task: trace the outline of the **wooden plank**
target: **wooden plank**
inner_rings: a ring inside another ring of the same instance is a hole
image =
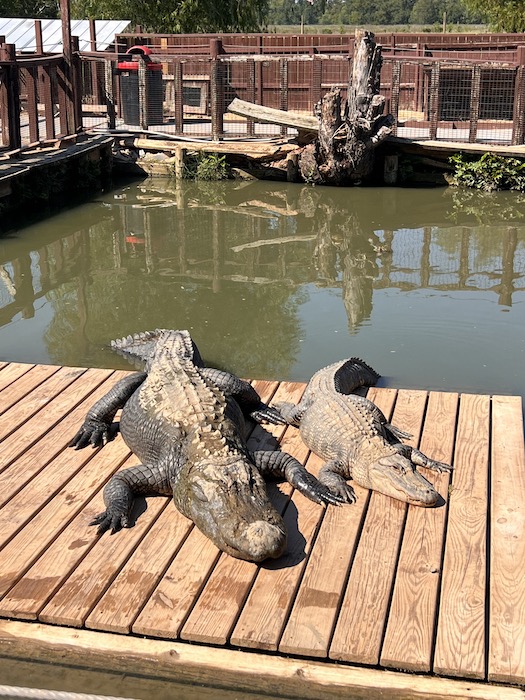
[[[3,439],[37,413],[84,373],[87,370],[80,368],[59,368],[51,366],[40,365],[13,386],[6,395],[2,394],[2,402],[6,408],[0,427],[0,441]]]
[[[375,665],[379,662],[380,650],[394,578],[402,532],[407,508],[407,504],[373,491],[365,522],[353,564],[340,613],[329,652],[330,658],[335,659]],[[413,434],[413,444],[418,444],[427,397],[425,392],[399,390],[392,422],[400,428]]]
[[[430,671],[437,611],[438,592],[439,588],[450,475],[446,473],[441,474],[421,469],[425,476],[441,494],[443,501],[434,508],[409,508],[403,538],[390,612],[381,655],[381,665],[413,671]],[[430,392],[422,439],[420,447],[423,452],[435,459],[451,464],[453,453],[458,400],[458,394]]]
[[[40,555],[36,561],[0,601],[0,616],[29,620],[36,620],[40,611],[93,545],[98,538],[96,528],[88,525],[100,511],[100,502],[98,492],[93,497],[67,526]],[[16,580],[17,573],[11,576],[12,581]],[[4,589],[8,587],[4,580]],[[30,557],[25,555],[26,562]]]
[[[525,578],[524,573],[525,551],[525,467],[522,407],[520,397],[494,396],[492,400],[492,453],[490,543],[490,573],[488,674],[489,680],[525,684]]]
[[[113,537],[107,533],[104,533],[75,570],[39,614],[39,620],[43,622],[80,627],[134,550],[138,547],[145,534],[169,502],[165,497],[148,499],[147,509],[137,519],[133,527],[121,530]]]
[[[460,398],[460,405],[454,462],[455,468],[449,498],[449,514],[443,568],[443,576],[434,661],[434,672],[466,678],[483,678],[485,674],[485,626],[487,502],[490,398],[485,396],[463,394]]]
[[[67,445],[82,423],[89,408],[111,388],[116,380],[125,373],[113,373],[109,370],[102,370],[85,377],[72,399],[74,403],[84,394],[88,394],[86,399],[75,408],[67,412],[62,420],[50,430],[36,443],[9,465],[4,470],[0,476],[0,506],[4,505],[12,497],[43,469],[50,460],[57,456]],[[84,454],[87,459],[91,456],[89,448]],[[106,382],[100,383],[105,377],[109,377]],[[1,456],[6,458],[9,453],[6,449],[6,454]],[[30,430],[34,430],[31,424]],[[2,459],[0,455],[0,465]]]
[[[31,413],[32,409],[24,406],[26,400],[20,404],[21,409],[13,408],[8,414],[15,412],[20,421],[18,429],[13,432],[3,441],[0,453],[0,471],[6,468],[16,458],[26,451],[54,427],[67,412],[71,410],[84,399],[83,386],[91,386],[91,390],[108,376],[108,370],[75,370],[67,368],[61,378],[64,383],[62,390],[58,395],[52,398],[47,395],[48,388],[44,388],[46,383],[36,390],[36,395],[31,402],[36,409],[36,404],[40,404],[38,412],[29,418],[26,414]],[[75,380],[82,376],[82,382],[77,384]],[[55,375],[49,381],[54,381]],[[54,388],[58,389],[55,383]]]
[[[188,640],[220,644],[226,643],[259,568],[258,566],[250,562],[236,560],[223,553],[181,631],[181,638]],[[280,443],[281,449],[292,454],[301,461],[306,461],[308,451],[303,444],[296,429],[275,425],[264,425],[255,429],[248,443],[250,449],[273,449]],[[304,384],[281,383],[274,397],[274,403],[285,402],[298,403],[304,390]],[[268,490],[274,506],[280,513],[284,512],[293,488],[289,484],[284,483],[277,487],[271,483]]]
[[[123,568],[87,618],[85,624],[87,628],[126,633],[130,631],[131,625],[191,529],[192,523],[177,511],[171,503],[161,514]]]
[[[75,456],[81,454],[72,450],[70,460],[62,456],[62,461],[68,466],[70,473],[68,478],[67,469],[60,469],[60,465],[51,463],[50,468],[44,471],[0,511],[0,529],[2,545],[7,542],[0,552],[0,594],[5,593],[68,524],[90,499],[95,491],[99,489],[112,472],[116,470],[129,454],[128,448],[120,440],[108,444],[104,449],[104,453],[95,453],[92,459],[79,471],[77,465],[69,468],[69,461],[75,463]],[[79,457],[80,465],[84,464],[89,457]],[[102,508],[99,502],[99,513]],[[12,538],[18,530],[16,537]]]
[[[403,674],[390,671],[330,664],[302,659],[282,658],[271,655],[217,648],[85,630],[74,630],[34,623],[0,620],[0,652],[8,658],[30,658],[38,662],[50,663],[57,662],[80,668],[111,670],[115,673],[150,676],[175,680],[195,686],[205,683],[214,687],[233,689],[236,694],[263,693],[271,696],[296,698],[303,700],[354,698],[358,700],[374,700],[380,696],[394,700],[524,700],[525,695],[522,689],[412,674]]]
[[[231,645],[269,650],[276,650],[290,609],[319,524],[324,514],[324,507],[309,500],[298,491],[294,491],[292,498],[284,514],[284,519],[288,534],[288,544],[286,553],[277,560],[270,561],[260,568],[257,577],[231,635]],[[315,455],[307,462],[307,468],[312,471],[310,461],[322,462]]]
[[[228,106],[228,111],[234,114],[248,118],[258,122],[269,123],[281,125],[315,133],[319,130],[319,122],[316,117],[281,110],[267,107],[251,103],[235,98]]]
[[[0,391],[5,391],[12,383],[16,381],[30,370],[35,367],[35,365],[18,363],[1,363],[0,369],[4,371],[0,371]],[[0,395],[0,411],[4,412],[4,401],[8,398]]]
[[[279,652],[321,657],[328,655],[328,648],[349,569],[354,556],[365,513],[368,505],[369,492],[354,484],[355,491],[358,499],[355,505],[336,508],[328,508],[323,520],[304,574],[295,602],[279,645]],[[368,395],[377,399],[378,391],[381,395],[381,405],[384,412],[390,416],[398,392],[392,389],[373,390]],[[340,545],[344,541],[344,548]]]
[[[177,637],[180,629],[209,575],[210,571],[219,557],[220,551],[207,537],[194,527],[172,563],[168,568],[152,595],[132,627],[132,633],[173,639]]]

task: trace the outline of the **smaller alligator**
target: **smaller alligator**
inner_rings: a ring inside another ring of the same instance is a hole
[[[401,439],[408,439],[412,436],[391,425],[377,406],[365,397],[353,393],[358,387],[374,385],[380,376],[359,358],[351,358],[333,364],[316,372],[311,379],[299,404],[280,404],[276,406],[289,423],[298,427],[304,443],[315,453],[327,461],[319,473],[319,480],[348,503],[356,502],[355,491],[346,481],[352,479],[361,486],[412,504],[426,507],[435,505],[441,497],[432,485],[416,469],[416,465],[440,472],[452,470],[451,466],[431,459],[418,450],[400,442]]]
[[[98,515],[91,524],[99,526],[99,532],[129,527],[134,496],[140,494],[171,495],[178,510],[187,517],[222,550],[238,558],[257,561],[280,556],[286,547],[286,531],[284,522],[269,500],[263,476],[284,477],[305,496],[318,503],[343,503],[343,499],[321,484],[291,455],[278,451],[250,451],[246,445],[244,411],[257,420],[283,420],[275,409],[268,408],[249,384],[228,373],[202,367],[200,354],[187,331],[160,330],[114,342],[115,349],[146,361],[146,372],[123,379],[88,412],[85,422],[69,445],[78,449],[89,444],[96,446],[104,443],[117,410],[122,407],[120,430],[127,445],[143,463],[114,474],[104,489],[105,511]]]

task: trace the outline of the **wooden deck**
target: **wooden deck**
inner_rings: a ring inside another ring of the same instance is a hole
[[[374,388],[367,395],[431,457],[455,464],[454,476],[429,474],[444,498],[443,506],[431,509],[417,508],[356,487],[358,499],[354,506],[322,508],[283,483],[269,487],[289,529],[288,553],[281,559],[261,566],[231,558],[218,550],[163,497],[138,502],[136,526],[112,536],[99,537],[87,522],[102,509],[101,489],[114,471],[137,462],[119,436],[101,450],[71,450],[66,447],[91,404],[103,395],[124,372],[0,362],[0,618],[0,654],[73,659],[77,663],[121,670],[128,667],[199,679],[302,697],[340,697],[351,691],[358,697],[377,697],[378,687],[390,697],[434,697],[525,698],[518,686],[525,683],[525,462],[521,398]],[[280,445],[316,472],[321,461],[307,451],[294,428],[257,426],[249,439],[252,447]],[[253,382],[265,401],[298,401],[304,384],[257,381]]]

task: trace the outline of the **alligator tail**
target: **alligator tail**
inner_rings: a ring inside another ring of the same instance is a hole
[[[147,366],[150,364],[154,357],[158,341],[161,339],[165,340],[169,339],[172,340],[173,352],[183,359],[191,360],[197,367],[205,367],[198,349],[187,330],[180,330],[154,329],[156,330],[142,332],[119,339],[111,341],[111,348],[130,361],[138,359]]]
[[[334,374],[334,385],[337,392],[343,394],[348,394],[362,386],[374,386],[380,377],[376,371],[359,358],[351,358],[344,361]]]

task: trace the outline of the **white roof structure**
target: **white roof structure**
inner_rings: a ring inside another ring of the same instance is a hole
[[[6,36],[6,43],[15,44],[17,52],[34,52],[36,48],[35,19],[11,18],[0,18],[0,36]],[[95,20],[96,40],[96,50],[103,51],[114,42],[115,34],[124,31],[129,24],[129,20]],[[60,19],[41,19],[43,49],[45,53],[62,53],[62,24]],[[71,20],[71,35],[79,37],[81,51],[91,51],[89,20]]]

